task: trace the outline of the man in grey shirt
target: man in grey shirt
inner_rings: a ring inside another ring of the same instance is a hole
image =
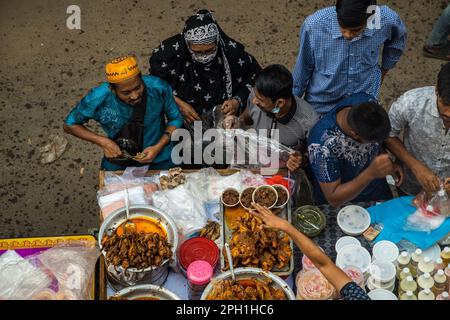
[[[306,139],[310,129],[315,125],[319,118],[313,107],[304,100],[293,95],[292,92],[293,81],[291,72],[281,65],[275,64],[267,67],[260,72],[255,81],[255,86],[250,95],[247,102],[247,107],[239,118],[233,117],[227,117],[224,121],[226,128],[246,128],[251,127],[257,131],[262,129],[268,130],[269,134],[275,129],[279,129],[279,137],[280,143],[297,151],[289,157],[286,166],[292,172],[300,168],[303,161],[302,153],[306,150]]]
[[[446,63],[442,68],[438,76],[437,86],[424,87],[411,90],[402,95],[391,107],[389,113],[392,130],[390,136],[386,141],[387,148],[405,165],[405,181],[401,188],[403,192],[412,195],[419,193],[422,189],[427,192],[435,192],[440,189],[440,184],[446,184],[449,188],[450,167],[450,63]],[[404,132],[403,142],[399,139],[402,131]]]

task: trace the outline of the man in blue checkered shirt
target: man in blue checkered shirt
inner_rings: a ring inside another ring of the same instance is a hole
[[[406,27],[396,12],[386,6],[376,6],[376,0],[337,0],[336,6],[323,9],[306,18],[300,33],[300,47],[296,65],[293,72],[294,82],[293,93],[297,96],[302,97],[313,106],[318,113],[325,114],[335,107],[341,100],[355,93],[364,93],[377,97],[385,74],[396,65],[405,48],[407,36]],[[381,67],[379,63],[380,51],[382,54]]]

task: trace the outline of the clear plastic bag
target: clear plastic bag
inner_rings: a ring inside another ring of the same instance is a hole
[[[159,176],[154,176],[146,177],[145,175],[148,169],[148,166],[143,167],[128,167],[121,176],[111,172],[106,172],[105,174],[104,187],[97,192],[98,203],[101,209],[103,218],[105,218],[114,211],[125,206],[126,189],[128,189],[129,202],[130,206],[137,205],[146,205],[151,204],[152,193],[159,189]]]
[[[198,199],[187,189],[185,185],[181,185],[173,189],[154,192],[152,198],[154,206],[162,210],[173,218],[179,230],[182,234],[187,234],[192,231],[203,227],[207,221],[207,215],[203,206],[203,202]]]
[[[403,229],[407,231],[409,230],[413,231],[430,232],[440,227],[446,219],[444,216],[438,215],[431,215],[427,213],[423,210],[419,208],[413,214],[408,217],[405,225]]]
[[[232,168],[243,168],[245,169],[267,167],[283,167],[288,160],[290,155],[295,152],[293,149],[285,146],[275,139],[270,138],[253,130],[248,130],[237,129],[233,130],[221,130],[222,136],[222,143],[227,160],[230,159]]]
[[[143,167],[127,167],[122,175],[118,175],[112,172],[105,172],[104,187],[101,191],[102,195],[109,194],[114,192],[123,190],[126,188],[131,188],[137,186],[143,186],[146,193],[147,198],[151,199],[151,194],[159,189],[159,175],[149,176],[144,176],[148,170],[148,166]]]
[[[424,215],[431,216],[436,216],[440,215],[446,217],[450,217],[450,199],[443,185],[442,184],[439,191],[433,194],[428,194],[424,192],[419,193],[414,200],[414,203],[417,208],[421,209]]]
[[[14,251],[10,250],[0,256],[0,300],[29,300],[36,294],[47,288],[51,285],[52,281],[51,277],[44,272],[38,267],[31,263],[28,259],[24,259]]]
[[[98,203],[101,210],[102,217],[104,219],[116,210],[125,207],[125,199],[127,195],[127,191],[125,189],[118,191],[109,194],[103,195],[99,191],[98,196]],[[146,196],[143,186],[138,186],[128,189],[128,197],[130,206],[137,205],[146,205],[150,204],[150,200]]]
[[[53,298],[63,300],[89,300],[93,299],[92,294],[92,283],[96,262],[100,254],[100,250],[95,246],[89,245],[83,242],[72,242],[69,244],[61,244],[47,250],[33,257],[40,262],[42,270],[51,275],[57,280],[57,291]],[[35,293],[31,298],[34,299],[52,299],[50,295],[52,290],[47,289],[42,292]]]
[[[93,299],[92,294],[92,276],[94,272],[97,259],[100,255],[99,249],[84,242],[72,242],[69,244],[61,244],[35,255],[23,258],[14,251],[8,251],[0,257],[0,300],[86,300]]]
[[[443,185],[441,185],[441,189],[435,194],[429,202],[426,208],[428,212],[432,212],[435,215],[440,215],[446,217],[450,217],[450,199]]]
[[[203,133],[204,132],[209,129],[222,129],[223,127],[224,116],[221,110],[221,105],[216,105],[216,106],[210,109],[203,112],[200,116],[202,128]],[[193,137],[195,126],[193,122],[189,123],[185,123],[185,126],[191,134]]]

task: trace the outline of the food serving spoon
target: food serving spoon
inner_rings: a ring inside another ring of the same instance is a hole
[[[229,264],[231,276],[232,277],[232,281],[235,282],[236,280],[236,278],[234,272],[234,267],[231,252],[230,247],[228,243],[226,243],[225,246],[226,251]]]

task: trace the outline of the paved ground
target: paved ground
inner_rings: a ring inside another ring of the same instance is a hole
[[[198,8],[207,7],[215,10],[217,19],[225,31],[246,45],[248,50],[264,65],[271,63],[282,63],[292,69],[298,48],[298,30],[305,17],[320,8],[332,4],[333,0],[281,0],[276,2],[267,0],[185,1],[48,0],[22,1],[0,0],[0,122],[0,160],[2,164],[0,171],[0,238],[87,233],[88,228],[97,227],[96,185],[101,152],[97,147],[68,136],[69,146],[62,158],[50,165],[40,165],[38,148],[44,145],[50,133],[62,133],[62,121],[73,105],[92,87],[103,81],[103,66],[106,60],[132,51],[138,55],[142,69],[148,69],[148,59],[151,52],[161,40],[181,31],[185,18]],[[409,28],[408,47],[397,68],[388,75],[382,90],[382,102],[387,106],[400,94],[411,88],[434,84],[440,61],[422,58],[421,46],[446,2],[441,0],[391,1],[380,1],[397,10]],[[66,7],[75,3],[81,7],[81,30],[67,30],[66,25]],[[80,175],[80,169],[84,167],[84,174]]]

